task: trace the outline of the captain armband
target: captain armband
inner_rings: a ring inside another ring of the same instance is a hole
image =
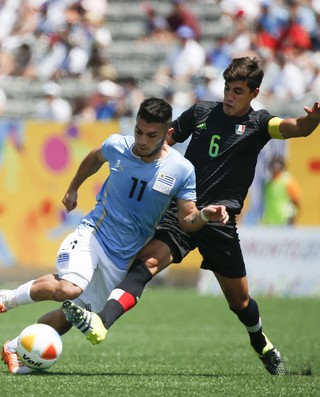
[[[281,132],[280,131],[280,123],[281,123],[283,119],[278,117],[273,117],[270,121],[269,119],[268,128],[268,132],[271,137],[272,138],[277,139],[281,139],[281,140],[285,139]]]

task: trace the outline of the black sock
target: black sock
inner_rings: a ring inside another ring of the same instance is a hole
[[[248,332],[251,344],[257,353],[261,354],[263,349],[266,345],[266,341],[262,331],[261,319],[260,318],[258,306],[254,299],[250,298],[249,303],[246,308],[239,311],[231,309],[238,317],[240,321],[244,324]]]
[[[135,306],[141,296],[145,286],[152,278],[152,274],[144,262],[139,259],[135,259],[122,282],[112,291],[103,309],[99,314],[107,329],[109,329],[114,322],[123,314]]]

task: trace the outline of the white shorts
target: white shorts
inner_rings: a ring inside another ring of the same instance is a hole
[[[59,278],[69,281],[78,286],[85,292],[73,301],[83,307],[89,303],[91,306],[91,310],[97,312],[101,311],[111,292],[122,280],[128,271],[119,269],[106,255],[93,234],[93,228],[89,226],[80,225],[75,231],[67,236],[62,243],[58,252],[56,264],[56,271]]]

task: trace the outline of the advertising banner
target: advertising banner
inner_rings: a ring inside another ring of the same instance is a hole
[[[320,227],[259,227],[255,226],[251,227],[240,226],[239,229],[243,254],[245,260],[250,291],[253,294],[274,295],[287,297],[290,296],[320,296]],[[210,271],[201,271],[198,285],[198,289],[201,294],[220,294],[221,292],[219,285]],[[195,258],[200,264],[201,258]]]
[[[81,161],[94,147],[99,146],[109,135],[118,131],[119,127],[117,121],[77,125],[52,123],[36,121],[14,121],[0,120],[0,127],[0,267],[12,267],[18,265],[22,267],[55,267],[56,253],[63,238],[76,227],[80,218],[94,206],[96,194],[108,174],[107,166],[86,181],[79,191],[78,208],[67,215],[61,201],[74,174]]]

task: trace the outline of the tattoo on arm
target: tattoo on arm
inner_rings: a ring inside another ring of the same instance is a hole
[[[191,219],[191,223],[196,223],[197,221],[197,214],[194,214]]]
[[[185,218],[184,220],[186,223],[193,224],[197,223],[197,217],[198,219],[199,212],[197,213],[195,213],[190,216],[190,215]],[[179,208],[178,209],[178,215],[181,212]]]

